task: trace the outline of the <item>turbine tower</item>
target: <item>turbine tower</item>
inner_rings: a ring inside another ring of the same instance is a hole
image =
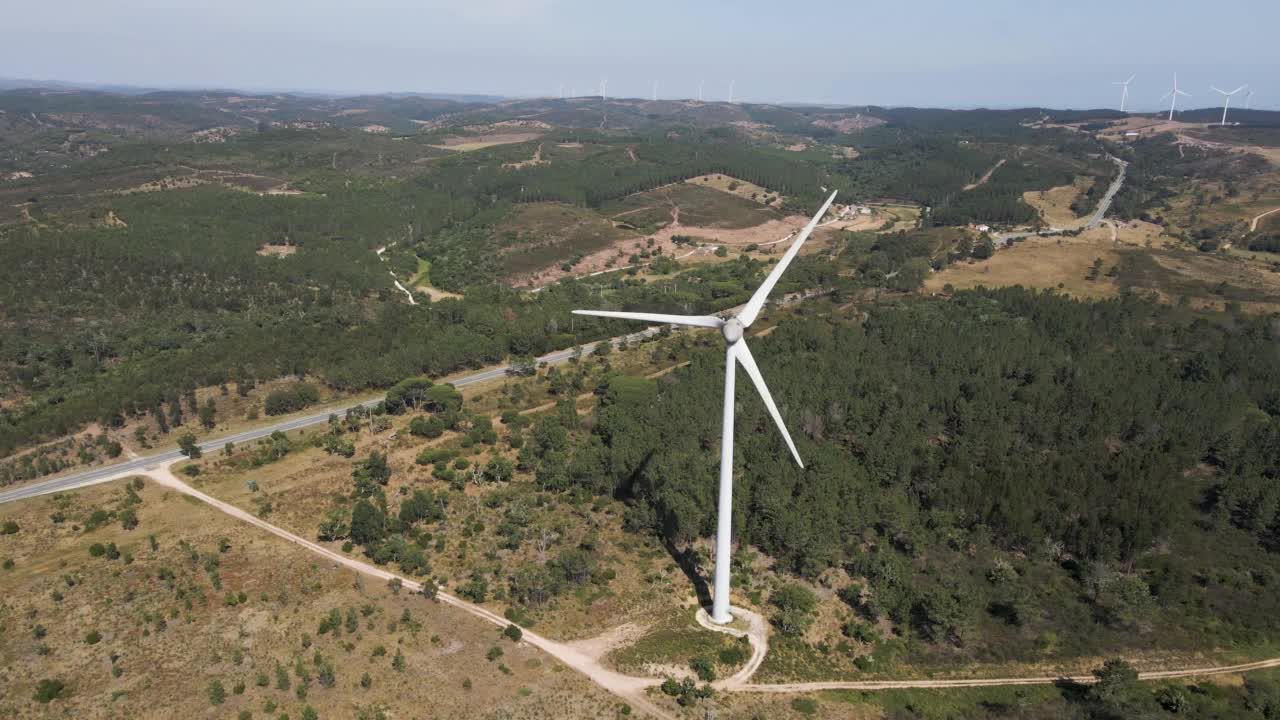
[[[743,337],[744,331],[755,322],[763,308],[769,293],[833,202],[837,193],[833,192],[799,234],[785,254],[737,315],[728,321],[716,316],[696,316],[607,311],[574,310],[574,314],[719,329],[726,342],[725,373],[719,475],[719,486],[713,604],[710,618],[716,624],[726,624],[732,620],[729,607],[730,559],[731,548],[734,403],[736,365],[741,364],[758,392],[797,464],[804,467],[773,399]]]
[[[1251,88],[1245,97],[1245,102],[1244,109],[1249,110],[1251,106],[1251,100],[1254,94],[1254,92]]]
[[[1190,97],[1190,94],[1179,89],[1177,85],[1177,76],[1174,72],[1173,85],[1172,89],[1160,99],[1171,98],[1171,106],[1168,118],[1171,121],[1175,112],[1177,99],[1179,95]]]
[[[1118,82],[1114,82],[1113,84],[1122,86],[1122,94],[1120,104],[1120,112],[1126,112],[1126,104],[1129,87],[1129,85],[1136,76],[1135,74],[1129,77],[1126,81]]]
[[[600,94],[602,101],[607,100],[606,89],[607,91],[607,78],[602,78],[600,82]]]
[[[703,91],[705,83],[705,80],[700,80],[698,88],[698,98],[699,102],[703,102]]]
[[[732,79],[729,83],[728,100],[728,104],[733,104],[734,88],[736,81]]]
[[[1211,85],[1210,89],[1224,96],[1224,103],[1222,119],[1220,125],[1225,126],[1226,124],[1227,112],[1231,97],[1243,90],[1247,88],[1247,85],[1243,85],[1230,92],[1226,92]]]

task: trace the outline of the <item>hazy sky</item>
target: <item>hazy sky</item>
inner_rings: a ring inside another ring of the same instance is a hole
[[[1248,82],[1255,91],[1254,107],[1280,108],[1280,0],[1166,0],[1159,2],[1124,0],[820,0],[816,2],[661,0],[621,3],[604,0],[420,0],[416,2],[304,0],[6,0],[0,28],[0,76],[156,86],[299,89],[345,92],[411,91],[551,96],[564,88],[591,95],[607,75],[610,96],[648,96],[655,79],[662,97],[695,97],[702,79],[707,100],[724,98],[733,79],[738,100],[941,106],[1004,106],[1103,107],[1118,104],[1119,88],[1109,84],[1135,73],[1130,109],[1153,109],[1177,70],[1181,86],[1194,95],[1187,106],[1221,104],[1210,83],[1229,89]]]

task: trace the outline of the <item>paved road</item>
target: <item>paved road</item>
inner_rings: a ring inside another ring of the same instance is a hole
[[[122,478],[183,457],[177,449],[162,452],[42,481],[0,492],[0,504],[51,493],[65,491]],[[333,406],[317,412],[206,441],[199,444],[203,453],[215,452],[229,442],[239,445],[267,437],[277,431],[285,432],[327,422],[331,414],[343,415],[349,409],[357,407],[371,407],[380,402],[381,398],[367,400]],[[509,365],[481,371],[449,381],[457,388],[503,377],[508,373]],[[566,362],[575,353],[571,348],[543,355],[538,361],[554,365]],[[611,343],[640,339],[657,333],[662,327],[656,326],[635,333],[610,339]],[[583,354],[591,352],[598,343],[594,342],[582,346]]]
[[[1090,229],[1098,226],[1103,220],[1115,196],[1124,182],[1128,163],[1113,156],[1108,157],[1119,166],[1119,172],[1100,201],[1094,213],[1081,229]],[[997,246],[1009,244],[1013,241],[1035,236],[1048,235],[1053,235],[1075,228],[1065,228],[1051,227],[1045,230],[1002,233],[996,234],[995,238]]]
[[[1125,178],[1128,162],[1112,156],[1108,157],[1117,164],[1119,170],[1117,175],[1100,201],[1096,210],[1086,227],[1094,228],[1102,221],[1109,209],[1114,197],[1121,187]]]

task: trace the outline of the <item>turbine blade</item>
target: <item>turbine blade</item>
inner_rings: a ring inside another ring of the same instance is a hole
[[[1172,91],[1170,91],[1161,96],[1160,101],[1164,101],[1163,100],[1168,98],[1172,95]]]
[[[1136,77],[1136,72],[1135,74],[1131,74],[1131,75],[1125,82],[1126,85],[1132,82]]]
[[[749,327],[755,320],[763,308],[768,295],[799,250],[825,214],[836,196],[837,191],[833,191],[826,201],[801,232],[788,250],[747,303],[738,318],[744,327]]]
[[[710,328],[719,328],[724,322],[721,318],[713,316],[692,316],[612,311],[574,310],[572,314],[643,321],[652,323],[669,324]]]
[[[732,346],[734,355],[747,373],[761,397],[768,411],[781,433],[797,464],[803,469],[803,463],[763,378],[744,340],[741,340]]]
[[[1191,96],[1191,94],[1187,92],[1183,91],[1179,89],[1175,91],[1177,94],[1189,97]]]

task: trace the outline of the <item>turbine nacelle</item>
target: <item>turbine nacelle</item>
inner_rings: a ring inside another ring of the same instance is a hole
[[[728,344],[732,345],[738,342],[743,338],[744,328],[741,322],[735,317],[725,322],[720,329],[723,336]]]

